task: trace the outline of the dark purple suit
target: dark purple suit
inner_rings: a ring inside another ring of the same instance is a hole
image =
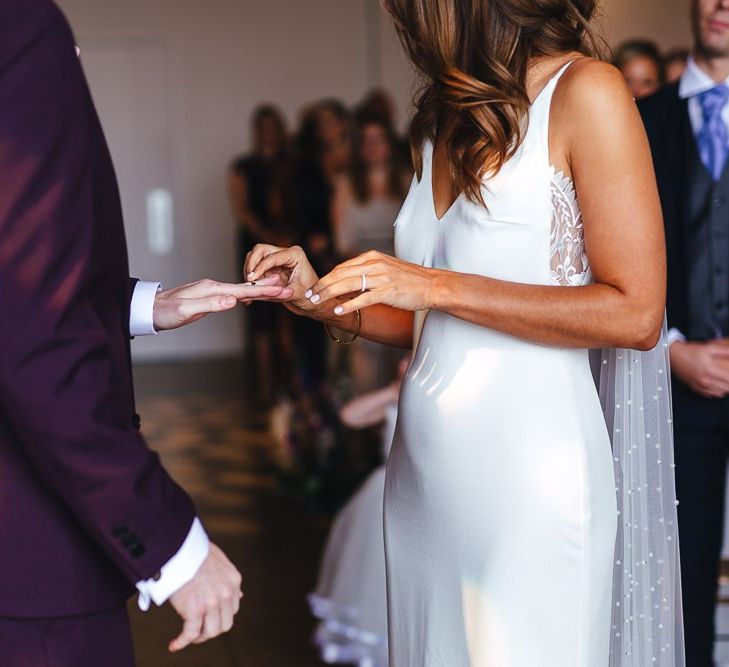
[[[172,481],[136,429],[129,345],[129,306],[134,282],[129,279],[122,215],[113,166],[75,49],[73,36],[60,10],[49,0],[0,0],[0,618],[76,617],[120,605],[133,591],[133,582],[153,577],[181,546],[196,514],[189,497]]]

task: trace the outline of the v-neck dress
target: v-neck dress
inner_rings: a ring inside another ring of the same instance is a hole
[[[608,665],[613,567],[617,513],[610,439],[589,364],[588,351],[535,344],[433,310],[426,315],[413,360],[402,389],[396,433],[387,468],[384,511],[388,597],[390,667],[604,667]],[[425,145],[422,179],[416,179],[396,223],[396,254],[416,264],[521,283],[579,288],[591,281],[578,202],[572,182],[550,165],[548,134],[551,99],[564,67],[532,104],[524,144],[499,173],[482,184],[486,208],[460,196],[440,220],[436,215],[432,187],[432,145]]]

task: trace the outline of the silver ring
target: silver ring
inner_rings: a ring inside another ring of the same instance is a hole
[[[362,279],[362,283],[361,292],[364,293],[367,289],[367,278],[366,274],[363,273],[361,277]]]

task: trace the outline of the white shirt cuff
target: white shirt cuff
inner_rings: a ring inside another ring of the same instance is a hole
[[[162,605],[174,594],[192,580],[209,554],[210,541],[200,521],[196,516],[186,539],[177,553],[162,567],[158,578],[139,582],[135,585],[139,592],[138,601],[139,608],[144,612],[150,608],[152,600],[158,607]]]
[[[675,328],[671,328],[668,332],[667,338],[667,342],[669,347],[677,342],[686,342],[686,337],[679,329]]]
[[[130,309],[130,334],[132,337],[154,335],[158,333],[154,327],[154,306],[156,295],[161,289],[161,283],[139,281],[136,285],[132,297]]]

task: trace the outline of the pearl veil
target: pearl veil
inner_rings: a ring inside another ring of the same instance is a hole
[[[610,659],[610,667],[685,667],[684,653],[676,490],[675,486],[670,371],[666,328],[665,323],[659,345],[650,352],[620,349],[603,349],[599,377],[600,396],[612,442],[619,514],[615,554]]]

